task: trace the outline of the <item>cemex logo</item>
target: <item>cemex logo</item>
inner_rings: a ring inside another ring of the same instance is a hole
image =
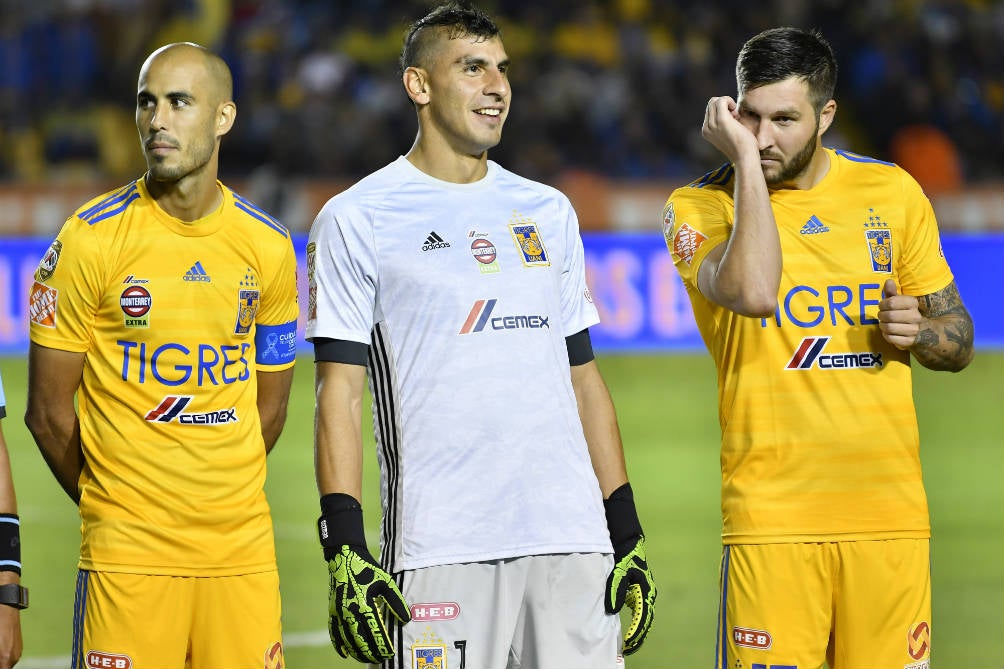
[[[869,352],[863,353],[845,353],[825,354],[821,353],[831,337],[805,337],[785,368],[789,370],[808,370],[816,366],[820,369],[845,369],[883,367],[882,353]]]
[[[482,332],[489,325],[494,330],[531,329],[549,328],[549,317],[537,315],[516,315],[491,317],[498,301],[495,297],[487,300],[482,299],[475,302],[458,334],[468,334]]]
[[[238,422],[238,418],[234,407],[202,413],[181,413],[194,397],[190,396],[167,396],[157,407],[147,413],[145,420],[152,422],[171,423],[176,419],[180,424],[193,425],[214,425]]]

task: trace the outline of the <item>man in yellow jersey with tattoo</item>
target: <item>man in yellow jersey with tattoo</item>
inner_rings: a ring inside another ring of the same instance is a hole
[[[920,466],[918,429],[911,389],[910,358],[931,369],[959,371],[973,356],[973,326],[941,250],[934,212],[916,180],[896,165],[820,145],[835,116],[836,61],[828,43],[818,33],[777,27],[753,37],[741,48],[737,65],[738,100],[718,96],[708,102],[702,135],[729,159],[725,165],[671,194],[663,214],[666,242],[690,296],[697,324],[717,367],[722,445],[723,556],[716,667],[731,669],[812,668],[927,668],[931,649],[930,525]]]

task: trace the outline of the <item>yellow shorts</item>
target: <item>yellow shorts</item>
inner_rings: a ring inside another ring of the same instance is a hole
[[[931,637],[931,597],[929,539],[898,539],[894,540],[724,546],[722,562],[715,669],[817,669],[827,663],[831,669],[927,669],[930,665]]]
[[[277,571],[226,577],[185,577],[145,575],[79,570],[75,600],[72,669],[278,669],[284,666],[281,638],[279,582]]]

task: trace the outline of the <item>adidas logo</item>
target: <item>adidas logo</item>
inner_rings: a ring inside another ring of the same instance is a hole
[[[211,277],[206,272],[201,264],[201,261],[197,261],[183,276],[183,280],[194,282],[211,282]]]
[[[448,248],[452,245],[441,237],[434,231],[431,231],[422,247],[422,251],[428,251],[441,248]]]
[[[824,233],[830,230],[817,216],[813,215],[802,227],[800,230],[800,234],[805,235]]]

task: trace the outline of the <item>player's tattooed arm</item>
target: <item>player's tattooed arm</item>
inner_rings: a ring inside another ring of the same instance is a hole
[[[972,319],[963,303],[956,285],[953,281],[942,290],[918,298],[918,308],[923,318],[914,343],[910,347],[910,351],[919,362],[929,369],[943,371],[959,371],[967,366],[973,357],[973,347],[974,331]]]

